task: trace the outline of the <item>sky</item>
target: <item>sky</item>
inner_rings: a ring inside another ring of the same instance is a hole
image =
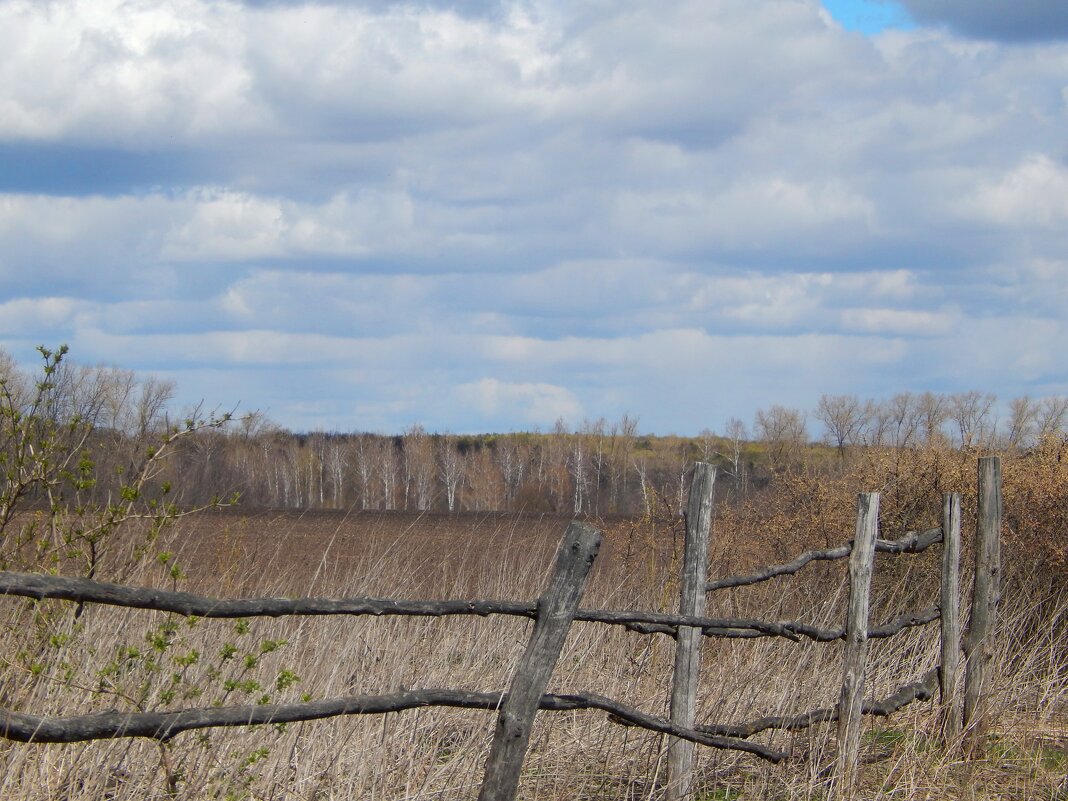
[[[826,0],[454,0],[331,2],[187,0],[0,0],[0,347],[30,365],[35,346],[67,343],[76,362],[121,366],[177,382],[179,403],[260,411],[293,430],[396,432],[416,422],[433,431],[508,431],[632,415],[644,432],[692,434],[775,404],[812,410],[823,393],[882,398],[904,391],[991,391],[1003,398],[1068,394],[1068,3],[1039,0]]]

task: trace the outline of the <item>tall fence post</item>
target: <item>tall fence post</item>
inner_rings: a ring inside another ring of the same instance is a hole
[[[948,745],[956,742],[961,730],[961,712],[957,687],[959,670],[961,629],[960,622],[959,569],[961,522],[961,497],[959,493],[943,493],[942,535],[942,562],[940,592],[940,666],[939,670],[941,717],[940,726],[943,742]]]
[[[479,801],[511,801],[515,798],[532,725],[541,699],[558,659],[601,542],[600,532],[590,526],[572,521],[558,550],[556,564],[549,586],[538,602],[537,616],[528,646],[513,676],[510,688],[502,703],[479,795]]]
[[[989,690],[990,679],[989,671],[993,653],[993,634],[997,621],[997,610],[1000,599],[1000,575],[1001,571],[1000,538],[1002,507],[1000,457],[984,457],[979,460],[978,473],[978,497],[975,560],[971,613],[964,645],[966,659],[963,718],[967,750],[970,754],[978,747],[989,725],[987,703],[985,695]]]
[[[856,782],[861,730],[862,708],[867,656],[870,589],[874,563],[880,497],[877,492],[858,495],[858,508],[855,535],[849,560],[849,596],[846,626],[843,676],[838,709],[838,749],[836,767],[836,797],[849,798]]]
[[[716,468],[700,461],[695,466],[687,507],[686,530],[680,593],[680,614],[691,616],[705,615],[709,541]],[[692,729],[695,720],[702,640],[702,632],[696,628],[679,626],[676,641],[674,674],[670,705],[670,718],[672,723]],[[672,737],[668,743],[667,800],[674,801],[689,797],[692,788],[693,743]]]

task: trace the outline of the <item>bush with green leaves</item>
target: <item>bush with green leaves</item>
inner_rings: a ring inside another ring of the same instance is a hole
[[[199,409],[172,421],[165,406],[173,388],[152,380],[138,381],[125,371],[71,366],[66,345],[55,350],[39,347],[41,362],[35,373],[25,372],[0,350],[0,570],[55,573],[122,582],[133,576],[175,589],[185,576],[162,535],[184,516],[238,502],[236,496],[211,498],[208,503],[184,508],[167,472],[168,462],[183,443],[226,427],[232,414],[202,414]],[[204,633],[199,620],[166,613],[131,612],[134,623],[105,644],[86,634],[92,614],[87,607],[59,601],[5,601],[2,625],[9,631],[20,631],[18,650],[5,659],[0,674],[0,705],[22,712],[60,688],[81,690],[89,708],[116,708],[142,712],[231,704],[266,704],[301,681],[294,671],[267,657],[287,645],[284,639],[257,636],[250,622],[238,620],[227,635],[217,628]],[[247,794],[255,766],[264,756],[262,747],[251,754],[232,754],[233,763],[220,766],[220,796],[238,798]],[[184,777],[168,742],[159,742],[160,765],[168,793],[176,793]],[[202,734],[199,741],[210,748],[211,734]]]

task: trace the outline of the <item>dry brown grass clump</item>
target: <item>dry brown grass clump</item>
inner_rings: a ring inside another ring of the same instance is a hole
[[[503,690],[529,633],[529,622],[511,619],[339,618],[193,622],[160,614],[92,607],[76,618],[70,605],[0,600],[0,694],[3,706],[49,715],[117,709],[174,709],[202,704],[294,700],[414,688]],[[0,742],[0,797],[15,801],[55,799],[466,799],[475,797],[494,721],[492,713],[428,709],[373,717],[182,734],[166,745],[134,740],[51,747]],[[997,675],[989,697],[998,721],[980,754],[968,762],[938,743],[932,705],[913,705],[890,719],[867,722],[863,798],[1066,799],[1068,668],[1063,646],[1068,597],[1024,576],[1017,564],[1006,587]],[[315,567],[297,585],[286,573],[286,543],[254,563],[272,574],[225,572],[225,594],[371,595],[414,598],[474,597],[532,599],[540,592],[551,557],[551,543],[503,519],[497,529],[429,551],[418,525],[390,529],[377,522],[355,540],[326,536],[323,542],[346,542],[344,558],[296,556]],[[540,713],[520,789],[524,799],[654,799],[662,797],[664,742],[660,736],[613,724],[600,712]],[[840,677],[840,646],[765,640],[706,642],[698,722],[733,722],[833,705]],[[672,639],[576,623],[549,690],[597,692],[655,714],[665,714],[673,652]],[[773,767],[743,755],[697,748],[697,799],[821,799],[827,787],[821,771],[833,757],[833,729],[820,725],[800,733],[761,735],[761,741],[791,752],[792,763]],[[584,606],[672,610],[672,531],[648,525],[608,530],[605,564],[595,572]],[[840,565],[812,567],[808,576],[713,595],[709,615],[760,615],[830,626],[841,620],[846,591]],[[927,627],[872,646],[868,694],[881,697],[932,668],[937,658],[936,631]],[[837,511],[846,478],[796,510],[801,532],[789,543],[785,516],[781,518],[783,540],[766,546],[770,556],[791,556],[811,544],[836,544],[846,539],[854,511]],[[934,596],[930,579],[935,552],[901,559],[880,584],[874,615],[881,619]],[[717,520],[715,575],[736,567],[744,527],[736,509]],[[131,579],[144,584],[168,583],[169,567],[145,562]],[[189,583],[209,592],[212,576],[201,568]],[[887,519],[912,514],[891,498]],[[181,558],[183,531],[178,529],[169,548]]]

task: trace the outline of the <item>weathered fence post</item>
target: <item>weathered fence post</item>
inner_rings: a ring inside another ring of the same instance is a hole
[[[961,713],[957,688],[960,656],[959,566],[961,522],[961,497],[959,493],[943,493],[942,535],[942,564],[940,594],[940,667],[939,671],[941,715],[940,728],[943,741],[947,745],[955,743],[961,730]]]
[[[716,468],[706,463],[696,463],[687,506],[686,530],[680,593],[680,614],[691,616],[705,615],[709,541]],[[701,650],[703,635],[699,629],[680,626],[677,633],[673,683],[670,704],[671,723],[692,728],[695,721]],[[668,743],[667,800],[672,801],[689,797],[692,787],[693,743],[672,737]]]
[[[536,711],[558,659],[583,592],[588,575],[599,548],[601,537],[595,528],[572,521],[559,548],[555,567],[549,586],[538,602],[537,616],[527,649],[521,658],[513,677],[510,688],[502,703],[479,795],[479,801],[511,801],[515,798],[523,761]]]
[[[968,631],[964,644],[965,656],[965,676],[963,722],[968,753],[972,753],[980,743],[989,725],[987,703],[984,696],[989,690],[990,679],[988,672],[993,653],[993,634],[997,621],[997,608],[1000,601],[1000,533],[1002,508],[1001,485],[1001,463],[999,457],[984,457],[979,460],[977,524],[972,602]]]
[[[874,563],[880,497],[878,493],[859,494],[856,528],[849,561],[849,596],[846,626],[843,677],[838,710],[838,748],[836,770],[836,795],[841,798],[849,798],[855,784],[861,732],[862,708],[867,656],[870,589]]]

